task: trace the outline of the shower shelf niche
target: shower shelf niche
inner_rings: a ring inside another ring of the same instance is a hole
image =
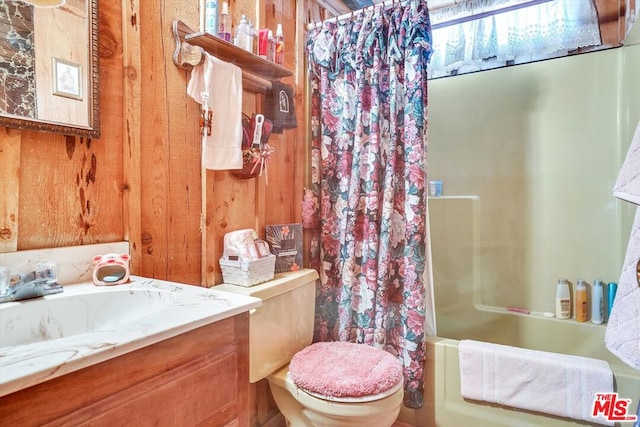
[[[189,69],[203,60],[203,51],[215,56],[223,61],[231,63],[241,68],[243,77],[243,89],[258,93],[265,93],[271,89],[271,81],[286,77],[292,76],[294,72],[225,41],[207,32],[195,32],[183,22],[176,19],[173,24],[173,33],[176,43],[176,49],[173,56],[174,64],[180,68]]]

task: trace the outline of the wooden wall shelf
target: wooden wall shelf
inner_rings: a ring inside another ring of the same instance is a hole
[[[272,88],[270,82],[285,77],[293,76],[293,72],[283,67],[247,51],[206,32],[195,32],[183,22],[176,19],[173,24],[173,33],[176,43],[176,48],[173,59],[176,66],[188,69],[200,63],[204,58],[203,51],[213,55],[222,60],[233,64],[241,68],[243,72],[243,87],[248,90],[264,93]]]

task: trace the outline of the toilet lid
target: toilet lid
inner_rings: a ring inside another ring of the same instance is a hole
[[[394,356],[387,352],[367,345],[344,342],[320,342],[307,347],[294,355],[289,365],[289,373],[294,383],[302,389],[316,395],[331,397],[361,397],[381,394],[391,389],[396,389],[402,380],[402,365]]]

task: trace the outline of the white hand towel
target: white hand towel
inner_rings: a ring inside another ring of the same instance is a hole
[[[613,307],[609,317],[605,337],[605,344],[608,350],[633,368],[640,369],[640,288],[637,281],[636,266],[640,258],[640,209],[636,208],[636,214],[629,241]],[[614,196],[640,206],[640,123],[637,128],[613,190]]]
[[[213,111],[211,135],[206,137],[202,150],[202,166],[207,169],[218,170],[241,169],[243,165],[242,152],[242,72],[240,68],[234,65],[223,61],[207,53],[203,53],[204,61],[193,68],[186,92],[197,102],[202,105],[203,101],[202,93],[206,91],[209,95],[208,102],[208,108]]]
[[[614,196],[621,199],[635,204],[640,206],[640,122],[637,127],[628,152],[613,189]]]
[[[592,416],[596,393],[613,393],[613,373],[607,362],[583,357],[520,348],[470,340],[462,340],[459,345],[459,353],[461,388],[461,395],[465,398],[490,402],[517,408],[607,425],[614,425],[601,415],[596,418]]]

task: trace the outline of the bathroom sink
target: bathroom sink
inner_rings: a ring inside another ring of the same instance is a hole
[[[163,310],[175,300],[176,294],[168,290],[154,289],[139,289],[105,288],[99,289],[86,286],[86,293],[80,289],[72,294],[68,292],[19,302],[0,305],[0,348],[35,343],[82,334],[121,329],[125,325],[134,323],[150,314]]]
[[[96,286],[91,283],[65,285],[62,293],[14,302],[0,303],[0,397],[31,386],[125,354],[261,306],[260,299],[201,287],[135,276],[131,276],[129,283],[109,286]]]

